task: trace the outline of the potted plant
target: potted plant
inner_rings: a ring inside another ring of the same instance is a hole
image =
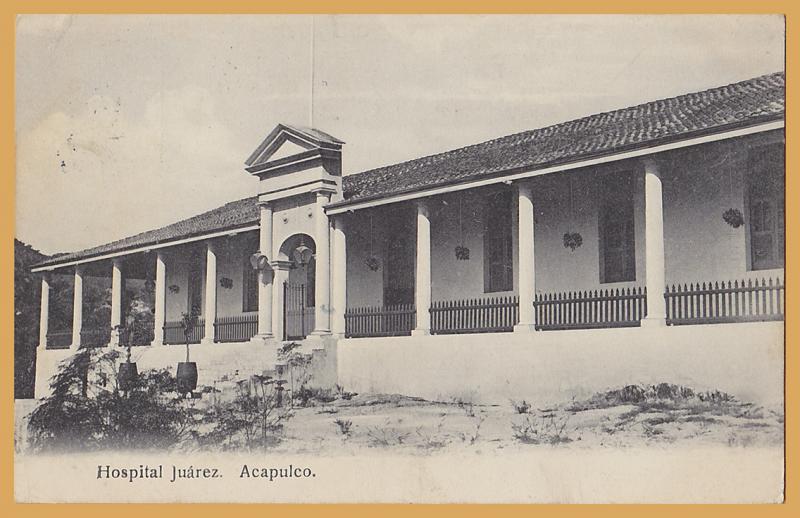
[[[744,224],[744,218],[742,213],[739,209],[733,208],[728,208],[723,214],[723,220],[729,225],[734,228],[738,228]]]
[[[199,310],[198,306],[193,306],[189,312],[182,313],[181,326],[184,334],[186,349],[186,358],[185,362],[179,362],[177,368],[176,380],[177,384],[177,390],[179,394],[188,394],[193,392],[197,388],[198,373],[196,363],[190,361],[190,357],[189,336],[196,325],[198,320]]]
[[[118,383],[120,390],[127,392],[132,389],[138,376],[138,371],[136,362],[131,362],[131,348],[134,334],[135,320],[134,316],[129,314],[126,319],[126,325],[125,330],[128,331],[123,333],[122,326],[118,325],[114,326],[114,332],[123,336],[125,342],[127,354],[126,355],[126,361],[119,365],[118,376]]]
[[[566,232],[563,236],[563,242],[565,248],[570,248],[572,252],[577,248],[581,246],[583,241],[581,234],[576,232]]]

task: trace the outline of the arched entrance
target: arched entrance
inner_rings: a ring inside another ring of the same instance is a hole
[[[305,234],[295,234],[284,241],[280,248],[280,258],[291,263],[287,279],[279,289],[283,288],[283,340],[299,340],[303,339],[314,330],[315,320],[315,283],[316,271],[315,254],[316,250],[314,239]]]

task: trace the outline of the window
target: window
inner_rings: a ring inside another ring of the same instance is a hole
[[[749,158],[748,194],[749,214],[750,260],[751,270],[758,270],[783,267],[785,248],[784,215],[784,149],[782,144],[765,146],[751,150]]]
[[[606,283],[632,281],[636,279],[635,266],[634,207],[634,176],[629,172],[608,175],[602,181],[601,185],[599,217],[600,257],[600,283]]]
[[[242,287],[243,293],[243,312],[253,312],[258,310],[258,270],[254,269],[250,262],[250,257],[259,249],[256,243],[248,247],[244,247],[245,252],[242,263],[243,273]]]
[[[484,236],[484,292],[488,293],[513,290],[513,260],[512,237],[512,199],[510,190],[491,195],[486,205],[485,218],[486,224]]]
[[[187,288],[188,299],[187,304],[190,312],[194,311],[198,315],[202,315],[202,295],[203,273],[203,265],[201,260],[193,260],[191,263],[188,276],[188,290]]]
[[[416,213],[411,213],[408,206],[386,214],[386,224],[388,228],[392,228],[394,232],[384,243],[384,285],[383,296],[385,305],[414,304],[415,290]]]

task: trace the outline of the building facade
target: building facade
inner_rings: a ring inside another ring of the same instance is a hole
[[[36,397],[42,396],[57,362],[81,347],[135,345],[140,363],[163,367],[178,361],[185,338],[179,320],[193,311],[200,317],[190,335],[203,382],[234,369],[240,374],[274,368],[279,343],[300,340],[317,361],[317,383],[362,391],[398,392],[432,398],[471,397],[493,401],[525,395],[546,398],[638,381],[688,381],[766,400],[782,397],[784,286],[784,74],[777,73],[730,85],[592,116],[366,172],[342,175],[343,142],[317,129],[278,125],[246,160],[246,172],[259,178],[258,194],[172,225],[80,252],[58,256],[35,267],[43,281]],[[49,329],[50,278],[59,275],[72,278],[73,321],[70,329]],[[90,276],[110,285],[110,320],[84,328],[83,282]],[[126,287],[137,285],[147,296],[153,322],[133,334],[127,314]]]

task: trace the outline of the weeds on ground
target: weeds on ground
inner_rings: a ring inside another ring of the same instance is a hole
[[[463,410],[468,417],[475,417],[474,404],[470,401],[465,400],[461,398],[454,398],[453,403],[457,405],[459,408]]]
[[[514,437],[521,442],[528,444],[550,444],[554,445],[564,443],[573,442],[566,430],[569,419],[569,414],[558,419],[554,413],[549,413],[537,417],[531,414],[525,414],[520,422],[512,422],[512,428]]]
[[[463,432],[461,434],[462,441],[471,445],[474,445],[477,441],[479,437],[481,427],[486,418],[485,412],[480,412],[478,415],[472,414],[474,429],[470,434]]]
[[[400,445],[404,444],[410,434],[407,432],[402,432],[394,428],[390,427],[390,421],[388,418],[382,427],[369,427],[366,434],[369,441],[369,445],[375,447],[375,446],[386,447]]]
[[[338,397],[344,400],[351,400],[353,397],[358,395],[357,393],[353,392],[346,391],[341,385],[337,384],[335,386],[335,392]]]
[[[531,405],[524,399],[518,402],[511,399],[511,403],[514,409],[517,414],[528,414],[531,409]]]
[[[421,440],[420,448],[428,450],[433,450],[440,449],[446,446],[449,442],[446,436],[442,431],[446,418],[446,414],[440,414],[441,418],[433,432],[429,433],[424,432],[422,425],[416,429],[416,434]]]
[[[345,437],[345,438],[349,438],[351,436],[353,424],[351,420],[336,419],[334,422],[335,425],[337,425],[339,433]]]

